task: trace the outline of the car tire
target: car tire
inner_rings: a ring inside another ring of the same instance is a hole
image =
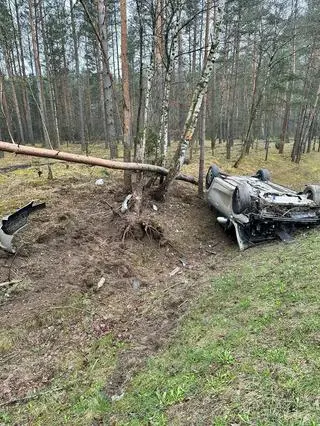
[[[304,190],[303,193],[307,195],[307,198],[313,200],[315,203],[320,205],[320,185],[307,185]]]
[[[271,179],[271,175],[270,170],[262,168],[264,169],[259,169],[256,174],[256,176],[259,180],[264,181],[269,181]]]
[[[210,186],[215,177],[219,177],[220,175],[220,170],[218,166],[214,164],[209,167],[206,177],[206,188],[207,190]]]
[[[251,199],[250,192],[247,184],[239,184],[235,189],[232,196],[232,209],[235,214],[240,214],[250,207],[251,205]]]

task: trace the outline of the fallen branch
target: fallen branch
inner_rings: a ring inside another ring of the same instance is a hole
[[[67,385],[59,387],[53,389],[49,389],[45,391],[40,391],[24,397],[18,398],[14,398],[4,402],[0,403],[0,407],[3,407],[27,402],[33,399],[37,399],[41,397],[50,393],[63,391],[69,389],[75,383],[68,383]]]
[[[180,173],[176,176],[176,178],[174,179],[183,181],[196,185],[198,185],[198,181],[195,177],[187,175]]]
[[[0,169],[0,173],[6,173],[11,172],[17,170],[31,168],[37,168],[41,166],[47,166],[48,164],[48,163],[40,163],[41,164],[21,164],[9,166],[1,168]],[[51,163],[49,163],[51,165],[56,163],[53,162]]]
[[[21,279],[17,280],[7,281],[0,283],[0,288],[10,286],[14,284],[16,284],[22,281]]]

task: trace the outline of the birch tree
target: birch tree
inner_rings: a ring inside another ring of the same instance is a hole
[[[200,145],[199,165],[198,182],[198,194],[201,198],[203,195],[203,191],[204,187],[203,183],[204,171],[205,149],[206,127],[207,103],[207,93],[205,93],[203,99],[202,111],[201,122]],[[205,41],[204,46],[205,50],[204,57],[204,62],[203,66],[207,65],[206,64],[208,53],[209,36],[210,30],[210,25],[213,25],[214,21],[211,16],[211,0],[207,0],[205,18]]]
[[[170,185],[178,174],[184,162],[187,150],[194,133],[198,120],[199,115],[204,97],[207,91],[208,84],[214,68],[214,62],[216,61],[217,51],[220,40],[220,34],[221,16],[222,12],[218,0],[214,2],[216,18],[216,24],[209,36],[210,40],[207,59],[203,69],[201,77],[196,86],[191,102],[187,117],[185,122],[184,131],[174,155],[168,174],[157,192],[159,198],[163,198]]]

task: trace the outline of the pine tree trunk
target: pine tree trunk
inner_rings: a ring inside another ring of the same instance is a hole
[[[82,80],[80,74],[79,53],[78,44],[78,40],[76,32],[74,13],[74,9],[73,0],[70,0],[71,25],[72,30],[72,34],[74,53],[75,67],[77,83],[77,89],[79,112],[79,123],[80,137],[81,151],[84,152],[85,150],[85,137],[84,118],[83,97],[83,93]]]
[[[120,0],[121,29],[121,58],[122,80],[123,102],[123,134],[124,156],[124,162],[131,162],[132,131],[132,126],[131,105],[129,89],[130,85],[129,80],[129,71],[127,53],[127,9],[126,0]],[[125,170],[124,175],[124,185],[126,190],[131,191],[131,173]]]
[[[108,141],[110,148],[110,158],[116,158],[118,155],[116,141],[116,136],[114,116],[114,106],[113,91],[112,80],[110,72],[109,61],[108,44],[107,21],[107,17],[106,8],[104,0],[98,0],[98,7],[99,29],[100,40],[98,40],[102,51],[103,63],[103,72],[104,94],[104,99],[106,115],[107,119]]]
[[[38,104],[44,137],[46,147],[50,147],[51,145],[47,127],[46,110],[45,106],[44,87],[43,89],[42,74],[39,53],[39,48],[38,43],[39,41],[37,31],[36,14],[36,10],[34,0],[28,0],[29,8],[29,21],[31,32],[32,44],[33,56],[35,68],[37,86],[38,98]]]
[[[294,0],[293,8],[294,26],[293,30],[292,49],[292,73],[293,75],[287,85],[284,114],[281,133],[280,138],[279,150],[279,154],[283,154],[284,150],[285,143],[287,136],[289,119],[290,117],[291,103],[292,95],[294,88],[293,76],[295,75],[296,71],[296,23],[297,14],[298,6],[298,0]]]
[[[10,64],[9,52],[5,50],[5,54],[4,54],[7,71],[9,76],[12,94],[12,98],[15,111],[18,123],[19,132],[19,136],[20,142],[24,143],[24,136],[23,125],[20,110],[17,94],[15,85],[14,81],[14,77],[11,62]]]
[[[0,100],[1,112],[5,120],[6,125],[9,136],[12,143],[14,143],[15,142],[13,137],[12,128],[12,119],[10,115],[9,116],[9,112],[6,95],[4,87],[4,80],[3,76],[0,71]]]
[[[17,0],[14,1],[15,9],[15,16],[17,24],[19,49],[21,69],[23,79],[22,90],[23,103],[25,112],[25,116],[27,128],[27,139],[34,145],[34,137],[31,114],[30,103],[27,92],[27,80],[28,78],[26,74],[25,67],[24,49],[23,48],[21,29],[20,17],[19,8]]]

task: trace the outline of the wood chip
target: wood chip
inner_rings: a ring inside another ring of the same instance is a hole
[[[104,284],[106,280],[103,276],[99,281],[97,285],[97,288],[100,289]]]
[[[176,267],[176,268],[172,270],[169,274],[169,276],[173,276],[177,274],[180,270],[181,268],[180,267]]]

